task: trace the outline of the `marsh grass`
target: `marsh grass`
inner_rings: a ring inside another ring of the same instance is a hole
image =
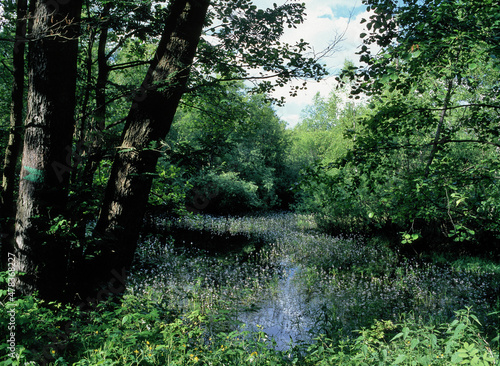
[[[197,216],[175,219],[157,218],[157,235],[143,235],[137,251],[126,293],[121,299],[113,299],[85,311],[58,304],[45,304],[34,298],[18,298],[17,303],[17,323],[23,326],[17,336],[17,359],[2,358],[0,365],[46,364],[51,365],[375,365],[445,365],[458,364],[495,365],[499,363],[499,310],[500,266],[495,262],[477,258],[408,258],[382,240],[357,236],[331,237],[318,231],[313,215],[275,213],[258,216],[233,217]],[[291,281],[306,310],[305,316],[310,320],[309,334],[289,349],[278,349],[276,342],[257,324],[242,325],[237,314],[254,311],[266,305],[267,300],[280,295],[281,285],[290,273],[295,273]],[[176,231],[204,232],[213,242],[208,245],[190,239],[203,240],[204,236],[173,237]],[[2,327],[7,327],[8,315],[2,307],[0,322]],[[8,351],[4,343],[0,348],[3,357]]]

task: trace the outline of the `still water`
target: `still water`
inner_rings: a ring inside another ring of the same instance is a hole
[[[300,291],[294,277],[300,269],[285,263],[281,263],[283,270],[283,274],[278,283],[276,292],[271,298],[265,299],[253,310],[243,312],[238,315],[238,320],[247,326],[245,327],[250,330],[261,330],[276,341],[276,348],[280,350],[285,350],[290,347],[299,343],[310,341],[311,337],[309,333],[315,322],[310,317],[311,304],[305,297],[303,291]]]

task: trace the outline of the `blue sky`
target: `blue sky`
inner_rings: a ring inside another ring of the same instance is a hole
[[[334,39],[336,35],[346,31],[344,39],[338,46],[332,55],[322,60],[327,67],[331,75],[320,82],[309,82],[307,91],[302,91],[295,99],[288,96],[289,87],[282,88],[275,93],[276,96],[287,96],[287,102],[285,106],[276,108],[278,115],[292,127],[300,120],[301,111],[311,103],[313,97],[317,92],[326,97],[335,86],[334,81],[335,75],[342,67],[346,59],[358,64],[359,58],[355,53],[362,42],[358,35],[364,31],[364,25],[360,24],[361,19],[369,16],[361,0],[305,0],[307,17],[305,22],[294,29],[287,31],[284,36],[283,40],[291,43],[302,38],[311,44],[315,52],[320,52]],[[255,5],[265,8],[272,7],[273,3],[282,4],[287,0],[254,0]],[[352,12],[350,22],[349,17]]]

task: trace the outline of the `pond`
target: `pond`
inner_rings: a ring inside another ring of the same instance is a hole
[[[454,316],[454,311],[471,306],[483,324],[492,327],[498,327],[487,315],[500,294],[500,272],[497,266],[486,272],[445,263],[434,263],[404,257],[385,243],[360,236],[334,237],[320,233],[316,228],[313,216],[285,212],[256,216],[236,217],[195,216],[175,220],[158,217],[156,234],[144,237],[137,252],[129,287],[130,293],[154,293],[157,301],[177,311],[196,309],[214,319],[214,331],[230,331],[240,329],[262,331],[275,341],[275,348],[283,350],[303,342],[309,343],[321,333],[331,338],[352,337],[363,327],[369,327],[375,319],[398,321],[411,318],[415,321],[447,321]],[[220,322],[221,313],[225,321]]]
[[[293,280],[299,268],[286,263],[281,263],[284,274],[279,280],[277,286],[276,293],[268,299],[263,299],[255,308],[241,312],[237,315],[237,319],[244,324],[248,329],[256,331],[262,330],[271,338],[276,341],[276,348],[280,350],[284,350],[297,344],[311,342],[311,336],[310,332],[315,324],[314,320],[309,314],[313,304],[305,298],[303,291],[299,290],[298,283]]]

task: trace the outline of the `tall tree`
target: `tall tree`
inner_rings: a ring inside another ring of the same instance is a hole
[[[7,246],[9,246],[8,250],[12,250],[12,240],[14,236],[14,223],[13,219],[15,212],[14,196],[17,172],[16,169],[21,152],[23,120],[24,94],[25,64],[25,52],[27,21],[27,0],[17,1],[16,27],[16,31],[13,55],[13,83],[11,97],[10,126],[8,144],[5,153],[2,182],[2,189],[0,196],[1,218],[8,220],[6,223],[6,240],[2,243],[0,248],[2,261],[7,252]]]
[[[8,215],[12,215],[14,211],[13,207],[13,201],[15,178],[15,170],[20,152],[22,137],[23,114],[24,98],[24,83],[25,71],[24,58],[26,39],[27,17],[27,0],[17,1],[17,9],[16,32],[13,56],[13,74],[14,78],[12,92],[10,120],[9,141],[5,153],[2,184],[2,213]]]
[[[130,266],[135,250],[141,224],[159,154],[154,148],[168,133],[179,102],[188,80],[190,70],[201,35],[210,0],[176,0],[172,4],[158,48],[128,116],[121,144],[116,154],[96,229],[96,234],[104,240],[103,253],[100,259],[105,263],[107,270],[119,270]]]
[[[17,278],[16,288],[22,293],[29,294],[39,289],[41,297],[58,298],[66,282],[67,250],[64,241],[52,235],[50,230],[54,220],[64,214],[66,204],[71,166],[72,144],[74,124],[75,94],[78,46],[78,37],[82,4],[82,0],[75,0],[67,2],[48,2],[39,0],[35,3],[33,28],[30,36],[31,40],[29,47],[29,75],[28,108],[25,130],[21,177],[17,204],[15,253],[17,257],[15,269],[26,274]]]

